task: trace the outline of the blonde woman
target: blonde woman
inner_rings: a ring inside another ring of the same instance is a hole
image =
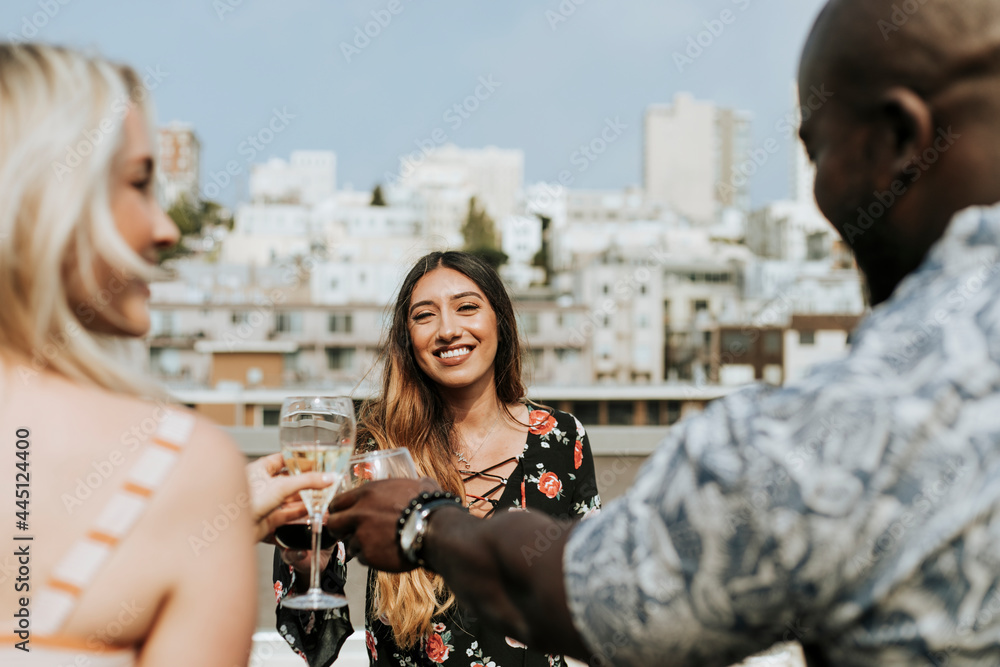
[[[557,517],[574,518],[596,511],[600,505],[593,459],[585,429],[572,415],[528,402],[521,376],[522,353],[513,305],[498,273],[479,258],[462,252],[440,252],[421,257],[405,278],[394,308],[391,328],[380,360],[383,380],[381,396],[367,404],[359,416],[359,442],[373,448],[408,447],[422,473],[435,479],[442,488],[463,498],[470,513],[487,518],[513,510],[533,509]],[[404,574],[370,574],[365,623],[370,664],[382,667],[409,667],[434,664],[545,667],[565,665],[563,658],[529,648],[487,626],[459,605],[440,577],[424,569]],[[314,667],[330,665],[351,628],[343,612],[299,612],[281,608],[278,612],[278,628],[293,648],[306,656]],[[276,590],[279,599],[293,587],[302,585],[308,567],[307,552],[280,553],[290,567],[275,559]],[[346,574],[342,546],[324,571],[331,586],[342,585]]]
[[[147,379],[117,360],[110,350],[119,342],[141,336],[149,330],[148,282],[156,277],[158,252],[178,241],[178,230],[160,208],[154,194],[154,150],[146,92],[132,70],[61,48],[0,43],[0,462],[0,495],[9,503],[0,530],[4,556],[0,556],[0,616],[6,619],[0,657],[2,665],[140,665],[144,667],[237,665],[246,663],[255,615],[253,540],[268,530],[268,513],[291,488],[282,480],[278,494],[270,479],[274,461],[266,459],[254,467],[263,493],[249,499],[244,459],[225,434],[191,413],[168,406]]]

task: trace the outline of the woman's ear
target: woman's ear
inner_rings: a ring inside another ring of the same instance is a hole
[[[877,176],[877,185],[882,190],[889,190],[896,181],[906,188],[911,184],[911,177],[906,175],[927,148],[931,147],[934,136],[933,113],[927,102],[913,90],[903,87],[892,87],[883,94],[877,112],[879,116],[877,126],[880,130],[877,140],[877,149],[881,156],[875,156],[875,163],[881,167]]]

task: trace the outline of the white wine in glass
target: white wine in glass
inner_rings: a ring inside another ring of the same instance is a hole
[[[292,475],[314,472],[333,473],[339,480],[343,480],[355,445],[356,425],[353,402],[348,397],[292,397],[284,401],[279,419],[281,448],[286,467]],[[289,595],[281,601],[282,606],[297,609],[327,609],[347,605],[345,596],[326,593],[320,588],[320,537],[324,512],[340,486],[340,481],[324,489],[300,491],[300,495],[309,512],[312,532],[312,553],[309,591],[300,595]]]

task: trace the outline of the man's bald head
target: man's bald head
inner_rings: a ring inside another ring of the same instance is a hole
[[[803,75],[807,71],[844,89],[845,96],[854,101],[873,96],[892,86],[906,87],[928,99],[952,86],[986,75],[1000,73],[1000,2],[996,0],[832,0],[822,11],[807,42],[802,61]]]

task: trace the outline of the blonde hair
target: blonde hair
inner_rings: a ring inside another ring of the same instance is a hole
[[[117,230],[109,202],[112,165],[124,141],[123,123],[130,110],[138,108],[150,133],[152,126],[145,90],[134,70],[60,47],[0,42],[0,304],[0,347],[31,361],[19,373],[30,376],[47,369],[77,381],[135,395],[159,394],[154,384],[116,359],[111,349],[120,342],[87,330],[98,311],[110,321],[116,316],[105,308],[109,288],[98,284],[91,269],[99,258],[126,275],[149,280],[158,274],[129,247]],[[86,299],[75,308],[70,305],[69,285],[82,286]]]

